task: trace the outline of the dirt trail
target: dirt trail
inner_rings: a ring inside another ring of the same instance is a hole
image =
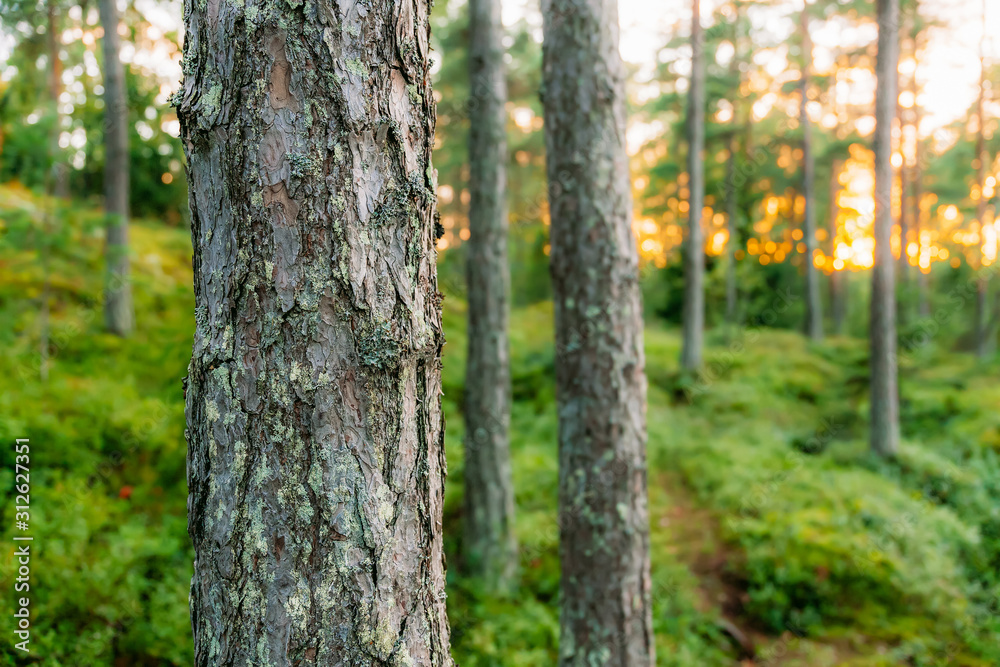
[[[666,496],[667,504],[652,514],[651,521],[668,535],[668,550],[699,579],[699,611],[706,612],[716,609],[720,616],[720,628],[731,640],[739,655],[739,667],[836,667],[860,655],[852,642],[841,640],[825,642],[817,638],[801,639],[789,631],[777,637],[754,625],[745,615],[744,604],[749,600],[744,585],[734,573],[743,555],[722,542],[720,520],[712,511],[698,504],[684,481],[675,473],[661,473],[654,479]]]

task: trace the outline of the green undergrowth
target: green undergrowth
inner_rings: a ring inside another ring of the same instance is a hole
[[[758,665],[1000,665],[1000,606],[996,601],[1000,555],[1000,367],[929,346],[907,352],[901,363],[903,445],[896,460],[882,461],[867,452],[867,350],[864,341],[838,337],[813,345],[794,332],[770,330],[709,333],[704,373],[688,376],[677,371],[679,339],[675,331],[650,321],[646,331],[653,601],[658,665],[726,667],[738,664],[741,651],[725,626],[735,626],[755,643]],[[31,434],[32,533],[36,541],[33,643],[40,665],[190,665],[191,648],[187,601],[192,555],[185,529],[186,500],[182,379],[190,352],[193,305],[188,231],[139,220],[132,227],[133,273],[138,329],[127,341],[102,333],[100,219],[92,209],[68,208],[40,246],[38,200],[18,188],[0,187],[0,344],[0,436],[6,442]],[[491,596],[461,574],[464,303],[451,295],[445,299],[444,400],[449,473],[444,512],[454,656],[462,666],[555,665],[559,640],[558,483],[551,305],[543,304],[516,310],[511,321],[513,411],[511,434],[520,557],[520,587],[505,595]],[[49,268],[51,361],[47,383],[39,381],[39,307],[44,281],[38,254],[44,249]],[[0,489],[8,499],[13,489],[12,451],[0,452]],[[13,561],[0,558],[0,589],[12,590]],[[9,545],[14,531],[11,503],[6,503],[1,539]],[[0,645],[0,664],[15,664],[6,637]]]
[[[901,372],[903,440],[898,458],[887,463],[870,454],[865,443],[868,414],[865,342],[840,337],[813,345],[793,331],[755,330],[710,335],[703,373],[687,376],[678,372],[679,338],[675,332],[650,323],[646,331],[650,483],[655,617],[659,665],[735,665],[740,652],[718,627],[723,605],[705,611],[699,601],[706,585],[677,554],[670,537],[677,523],[657,521],[670,511],[671,495],[656,487],[671,472],[717,523],[726,581],[742,590],[741,605],[724,613],[756,641],[761,664],[816,665],[993,665],[1000,659],[996,578],[1000,540],[1000,466],[997,462],[1000,391],[995,382],[997,366],[930,349],[903,358]],[[549,609],[548,627],[557,634],[557,544],[553,521],[557,490],[550,305],[515,312],[512,321],[513,384],[519,397],[513,412],[512,445],[523,578],[519,598]],[[537,655],[537,637],[519,632],[523,618],[516,609],[482,595],[452,567],[452,608],[464,622],[455,628],[456,654],[465,665],[531,664]],[[462,303],[445,303],[449,343],[445,353],[449,474],[447,511],[450,563],[458,564],[461,514],[461,367],[464,351]],[[549,659],[557,654],[553,636]]]
[[[191,664],[191,645],[187,603],[192,557],[186,530],[185,448],[182,380],[190,353],[193,322],[189,233],[151,221],[134,221],[130,230],[137,331],[127,341],[104,333],[101,300],[103,283],[99,213],[74,205],[59,207],[44,228],[47,215],[39,200],[20,188],[0,185],[0,345],[0,442],[0,491],[5,500],[13,497],[13,441],[30,436],[30,531],[33,552],[30,598],[33,615],[30,665]],[[40,256],[47,258],[50,308],[48,381],[40,382],[40,307],[45,279]],[[13,502],[5,502],[0,541],[9,546],[15,533]],[[13,596],[14,560],[0,558],[0,588]],[[0,640],[0,664],[15,665],[10,632]]]

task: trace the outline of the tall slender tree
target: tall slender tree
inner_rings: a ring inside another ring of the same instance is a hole
[[[106,273],[104,296],[105,323],[108,330],[120,336],[129,336],[134,326],[134,315],[129,277],[128,236],[129,214],[129,179],[128,118],[123,65],[120,58],[119,13],[116,0],[98,0],[101,23],[104,29],[103,42],[104,68],[105,163],[104,178],[106,225],[105,255]]]
[[[470,572],[482,578],[492,588],[507,588],[513,581],[517,565],[517,550],[514,529],[514,497],[509,450],[510,384],[508,335],[509,273],[507,254],[506,156],[506,90],[501,9],[499,0],[469,0],[469,64],[470,88],[469,188],[470,196],[469,222],[470,236],[466,244],[468,295],[468,351],[464,400],[465,430],[465,532],[463,536],[465,562]]]
[[[319,0],[291,11],[277,4],[207,3],[185,0],[185,80],[176,100],[187,158],[192,224],[196,327],[187,383],[189,530],[196,556],[190,597],[196,665],[450,665],[441,523],[445,467],[441,405],[441,313],[436,274],[433,145],[434,109],[429,62],[428,1],[373,0],[362,6]]]
[[[46,46],[48,62],[48,91],[52,106],[53,129],[51,140],[52,161],[50,191],[55,197],[64,198],[69,197],[67,164],[59,157],[62,152],[58,142],[62,129],[62,115],[60,111],[60,97],[63,91],[62,75],[64,68],[60,53],[61,47],[60,13],[57,0],[47,0],[46,5]],[[27,5],[21,7],[27,10]]]
[[[898,448],[899,426],[896,343],[896,312],[894,260],[891,248],[891,236],[893,223],[891,202],[893,175],[891,160],[892,148],[892,124],[895,113],[898,52],[899,0],[877,0],[878,36],[876,107],[876,126],[874,140],[875,166],[875,205],[874,234],[875,242],[870,325],[871,360],[871,448],[881,456],[894,456]]]
[[[557,351],[556,372],[559,421],[559,507],[562,615],[559,663],[565,667],[595,664],[646,667],[655,663],[651,616],[649,542],[645,452],[646,434],[646,384],[636,241],[632,231],[632,196],[625,142],[625,72],[619,51],[618,13],[616,0],[543,0],[543,67],[546,156],[551,216],[551,270],[554,295]]]
[[[802,142],[803,159],[802,168],[802,191],[805,205],[802,230],[806,249],[805,268],[806,290],[806,333],[812,340],[821,340],[823,332],[823,321],[818,270],[814,267],[813,254],[817,250],[814,176],[815,168],[815,159],[813,154],[811,122],[808,113],[808,101],[809,79],[812,60],[812,44],[809,29],[809,3],[806,1],[800,15],[800,24],[802,56],[800,91],[800,123],[803,135]]]
[[[704,41],[700,18],[700,0],[692,0],[691,46],[692,50],[691,74],[688,98],[687,116],[689,209],[688,214],[689,219],[684,256],[684,278],[683,335],[680,361],[682,368],[693,371],[701,365],[702,355],[704,320],[704,242],[701,224],[704,201],[704,177],[703,154],[705,139],[704,117],[706,100],[705,93]]]
[[[835,269],[830,273],[829,281],[832,330],[834,334],[839,335],[843,332],[843,326],[846,315],[846,273]],[[838,217],[840,208],[838,201],[840,190],[839,176],[843,165],[842,160],[833,160],[829,188],[828,231],[830,242],[829,247],[831,256],[835,255],[837,247]]]
[[[911,199],[912,213],[911,217],[917,240],[919,245],[923,226],[923,212],[922,205],[924,173],[924,148],[921,136],[922,109],[919,103],[919,91],[918,74],[919,68],[915,68],[909,81],[910,91],[913,98],[912,117],[914,136],[914,164],[910,174],[912,193]],[[928,290],[929,276],[921,267],[917,275],[917,311],[920,318],[930,317]],[[916,64],[920,62],[921,31],[920,22],[919,3],[915,0],[912,9],[914,19],[911,28],[913,55]]]
[[[734,111],[732,134],[728,138],[728,151],[726,167],[726,184],[725,195],[727,238],[725,250],[726,271],[725,276],[725,294],[726,298],[725,319],[730,328],[735,328],[738,317],[738,291],[736,271],[737,267],[736,253],[739,246],[737,218],[738,212],[738,190],[736,186],[736,166],[738,147],[737,134],[738,130]]]
[[[902,88],[902,77],[897,67],[896,119],[898,130],[898,150],[901,157],[898,180],[900,188],[900,205],[898,221],[900,231],[899,238],[900,248],[897,265],[898,289],[904,297],[898,305],[897,317],[902,324],[906,322],[905,298],[908,294],[909,278],[909,265],[906,252],[907,240],[911,226],[909,219],[910,210],[908,206],[910,183],[909,172],[906,159],[905,140],[906,112],[901,102],[900,95]],[[910,32],[909,24],[911,20],[910,13],[906,12],[903,21],[902,29],[904,35]]]
[[[986,217],[987,200],[984,193],[988,161],[985,142],[985,101],[986,79],[985,48],[986,0],[982,0],[983,21],[984,31],[980,43],[980,63],[981,73],[976,106],[977,128],[975,143],[975,154],[973,162],[976,169],[976,218],[982,235]],[[986,271],[980,271],[976,286],[975,333],[975,352],[980,359],[989,355],[992,349],[990,332],[988,298],[990,284],[988,278],[990,274]]]

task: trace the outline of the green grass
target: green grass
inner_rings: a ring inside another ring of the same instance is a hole
[[[719,624],[724,619],[754,639],[762,665],[1000,665],[1000,606],[997,602],[1000,543],[1000,366],[931,348],[906,356],[901,367],[903,442],[899,458],[889,463],[869,455],[865,442],[867,418],[866,344],[846,337],[811,345],[796,333],[776,330],[744,331],[731,340],[710,332],[705,374],[693,378],[677,372],[679,337],[653,321],[646,328],[652,562],[658,665],[734,666],[740,652]],[[52,309],[52,361],[48,383],[39,381],[37,303],[43,281],[34,240],[39,212],[37,199],[4,186],[0,190],[0,314],[5,352],[0,359],[0,435],[6,443],[28,434],[32,439],[32,533],[36,539],[33,647],[46,665],[191,664],[187,600],[192,554],[187,540],[182,387],[190,346],[193,311],[188,233],[141,220],[131,228],[138,332],[125,342],[102,332],[99,217],[86,209],[67,214],[50,252]],[[557,430],[551,305],[540,304],[512,314],[512,452],[521,550],[520,589],[504,598],[484,596],[475,582],[461,577],[462,439],[461,399],[465,359],[464,304],[451,296],[445,300],[444,398],[449,475],[446,487],[445,524],[454,655],[465,666],[554,664],[558,648]],[[8,499],[13,489],[12,452],[6,447],[0,455],[0,488]],[[0,561],[0,589],[11,591],[14,572],[10,558]],[[1,539],[10,544],[14,510],[6,502]],[[5,642],[0,664],[15,664]]]

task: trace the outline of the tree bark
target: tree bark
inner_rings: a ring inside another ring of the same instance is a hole
[[[443,341],[435,259],[433,141],[434,111],[429,69],[428,2],[375,0],[366,4],[319,2],[283,6],[185,1],[185,81],[177,100],[187,158],[192,220],[196,329],[187,383],[189,530],[195,551],[191,604],[196,666],[213,665],[450,665],[441,522],[445,468],[439,355]]]
[[[683,335],[680,362],[683,369],[694,370],[701,366],[704,323],[704,242],[701,224],[704,196],[703,154],[705,138],[704,117],[705,103],[705,85],[703,33],[700,21],[700,0],[692,0],[692,25],[691,29],[692,69],[687,109],[689,210],[689,220],[684,259],[684,274]]]
[[[845,287],[846,269],[839,271],[834,268],[829,277],[832,329],[835,335],[842,334],[846,312]],[[835,159],[832,166],[830,185],[830,200],[828,216],[828,226],[830,241],[830,254],[834,257],[837,247],[837,242],[839,205],[837,200],[840,191],[839,176],[843,162]]]
[[[800,23],[803,57],[801,87],[800,118],[803,134],[803,195],[805,202],[803,222],[803,235],[806,248],[805,268],[806,288],[806,332],[810,339],[817,341],[823,338],[823,319],[820,293],[819,276],[813,260],[814,253],[817,247],[815,214],[814,159],[812,146],[811,125],[807,109],[808,101],[809,73],[812,57],[812,45],[809,30],[808,3],[800,13]]]
[[[507,589],[513,583],[518,564],[514,522],[514,497],[509,450],[510,392],[509,347],[508,340],[509,272],[507,256],[506,150],[506,90],[501,6],[497,0],[469,0],[470,29],[469,54],[470,93],[469,184],[470,198],[469,221],[470,236],[466,244],[468,292],[468,351],[463,414],[466,422],[464,477],[465,485],[465,530],[463,537],[465,564],[470,573],[483,579],[490,589]]]
[[[615,0],[543,0],[543,72],[545,128],[551,219],[551,270],[554,294],[557,355],[556,370],[559,423],[559,508],[562,611],[559,661],[564,667],[592,665],[647,666],[655,664],[652,628],[645,446],[646,383],[636,241],[631,228],[632,210],[631,187],[625,143],[625,70],[619,54],[618,12]]]
[[[883,456],[894,456],[898,448],[899,430],[896,345],[894,260],[891,249],[892,217],[891,201],[893,174],[891,162],[892,146],[892,125],[895,107],[898,52],[899,0],[877,0],[879,33],[878,38],[876,105],[876,127],[874,140],[876,185],[874,230],[875,244],[870,325],[871,347],[871,445],[874,451]]]
[[[128,114],[123,67],[120,57],[120,42],[118,33],[119,15],[116,0],[99,0],[99,14],[104,31],[103,42],[104,67],[105,181],[104,185],[106,224],[105,254],[106,274],[104,297],[105,324],[108,330],[120,336],[128,336],[134,328],[134,316],[129,275],[128,240],[129,208],[129,175]]]

